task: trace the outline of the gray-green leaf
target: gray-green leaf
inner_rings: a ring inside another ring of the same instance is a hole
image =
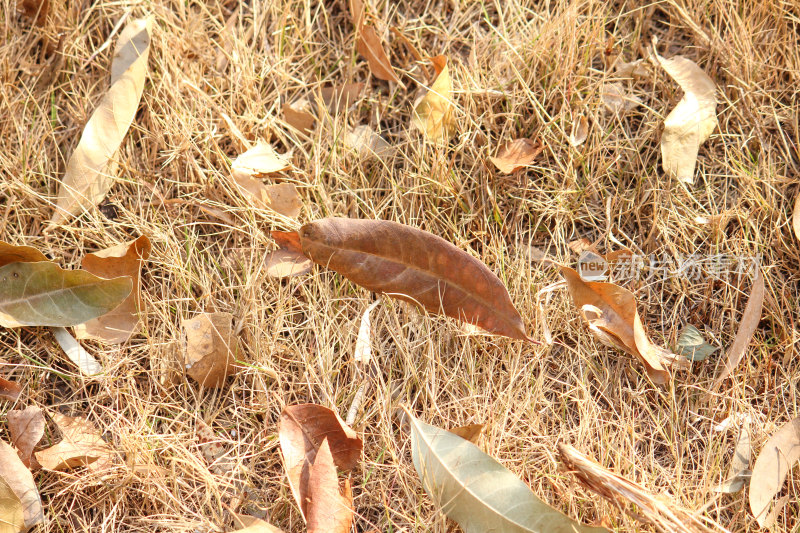
[[[56,326],[67,327],[82,323],[102,315],[114,309],[128,296],[132,289],[132,282],[129,276],[107,279],[103,279],[83,270],[65,270],[53,263],[44,261],[28,263],[11,263],[0,268],[0,326],[7,327],[32,326]]]
[[[583,526],[551,507],[536,497],[529,487],[511,472],[473,444],[450,432],[424,423],[409,414],[413,462],[427,492],[446,515],[457,522],[466,533],[484,533],[488,531],[495,533],[539,532],[554,533],[593,533],[608,532],[606,528]]]
[[[687,325],[680,335],[677,342],[676,349],[677,352],[688,359],[697,362],[702,361],[720,348],[708,344],[703,337],[701,332],[695,327],[691,325]]]

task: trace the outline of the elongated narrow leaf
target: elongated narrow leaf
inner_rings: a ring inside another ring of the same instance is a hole
[[[530,532],[553,533],[571,533],[608,532],[605,528],[583,526],[540,500],[524,482],[472,443],[448,431],[424,423],[409,414],[411,430],[412,460],[425,489],[444,513],[459,524],[466,533],[517,533]]]
[[[374,76],[380,79],[401,83],[393,69],[389,59],[384,50],[380,38],[374,28],[367,24],[362,24],[359,37],[357,43],[357,49],[359,53],[367,59],[370,70]]]
[[[531,340],[525,333],[524,324],[501,280],[477,259],[441,238],[425,231],[391,221],[327,218],[306,224],[299,232],[303,253],[313,261],[333,270],[371,291],[382,293],[417,304],[431,313],[440,313],[478,326],[487,331],[522,340]]]
[[[732,344],[727,353],[723,369],[716,378],[712,386],[712,390],[716,390],[721,384],[734,370],[744,356],[760,321],[765,294],[765,286],[763,274],[759,271],[753,285],[750,296],[744,310],[737,333]]]
[[[95,205],[106,195],[113,183],[109,165],[133,121],[143,92],[150,46],[151,18],[133,20],[120,34],[111,67],[111,85],[86,125],[78,145],[69,160],[58,194],[57,206],[49,226],[57,225],[69,217]]]
[[[653,344],[647,336],[637,310],[635,297],[631,292],[613,283],[584,281],[575,270],[565,266],[560,266],[561,272],[567,282],[568,288],[574,303],[589,326],[591,332],[606,345],[620,349],[636,357],[645,365],[649,377],[654,383],[661,384],[668,382],[670,376],[667,367],[673,365],[683,368],[689,364],[687,360]]]
[[[83,270],[65,270],[50,262],[12,263],[0,268],[0,326],[7,327],[32,326],[73,326],[100,316],[114,309],[129,295],[132,289],[132,281],[128,276],[105,280]]]
[[[800,417],[796,417],[770,437],[757,459],[753,468],[749,490],[749,499],[750,507],[760,526],[769,527],[778,513],[767,513],[773,499],[781,490],[789,472],[800,459]]]

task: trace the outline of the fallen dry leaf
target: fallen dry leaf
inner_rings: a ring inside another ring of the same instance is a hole
[[[26,467],[32,467],[33,451],[34,447],[38,444],[44,434],[45,426],[45,421],[43,413],[40,408],[33,406],[29,406],[23,410],[10,410],[7,415],[8,419],[8,427],[12,443],[18,450],[19,457]]]
[[[44,521],[42,503],[31,472],[22,462],[13,448],[4,441],[0,440],[0,531],[11,533],[26,532],[36,524]]]
[[[781,490],[789,472],[800,459],[800,417],[796,417],[771,436],[760,453],[753,467],[749,490],[749,497],[750,509],[761,527],[770,527],[777,516],[778,512],[767,513],[775,497]]]
[[[472,443],[477,445],[483,432],[484,424],[470,424],[465,426],[461,426],[449,429],[448,431]]]
[[[49,0],[19,0],[17,3],[17,9],[23,14],[30,19],[33,20],[35,25],[41,27],[45,25],[50,6]]]
[[[436,71],[436,76],[430,88],[424,91],[415,102],[412,115],[412,125],[418,129],[429,139],[433,141],[447,141],[455,131],[455,123],[453,115],[453,105],[451,101],[452,89],[452,83],[446,56],[438,56],[430,59]]]
[[[524,324],[501,280],[477,259],[441,238],[425,231],[391,221],[338,218],[326,218],[304,225],[299,232],[303,253],[317,264],[333,270],[368,290],[388,295],[420,306],[430,313],[442,314],[478,326],[487,331],[517,339],[532,341],[525,333]]]
[[[308,501],[306,514],[309,533],[349,533],[353,516],[353,500],[349,480],[345,481],[344,491],[340,492],[336,468],[327,437],[324,437],[309,470],[308,489]]]
[[[632,517],[647,524],[654,524],[659,531],[667,531],[677,533],[711,533],[715,531],[726,531],[720,527],[710,528],[704,525],[694,512],[685,510],[662,496],[654,495],[639,485],[619,475],[615,474],[569,445],[559,442],[558,447],[561,460],[586,488],[606,499],[613,504],[621,508]],[[635,511],[630,508],[631,503],[636,506]]]
[[[235,471],[236,467],[235,461],[232,457],[228,455],[222,440],[218,438],[211,427],[202,420],[198,420],[196,426],[196,432],[198,440],[198,445],[203,457],[208,463],[210,471],[219,475],[223,475]]]
[[[281,414],[278,430],[282,456],[292,492],[305,519],[308,520],[308,500],[310,496],[309,479],[312,465],[323,442],[327,441],[334,464],[342,470],[349,470],[355,467],[360,460],[363,444],[353,430],[347,426],[335,412],[323,406],[314,404],[299,404],[301,405],[286,406]]]
[[[388,57],[383,48],[380,38],[374,28],[367,24],[362,24],[359,30],[359,34],[357,42],[357,52],[367,59],[370,71],[376,77],[382,80],[386,80],[400,83],[399,79],[395,73]]]
[[[649,74],[647,69],[643,63],[643,59],[639,59],[631,62],[620,62],[615,65],[615,72],[618,77],[623,78],[628,78],[645,77]]]
[[[45,470],[57,471],[86,466],[93,470],[98,470],[110,464],[113,460],[113,453],[111,449],[102,438],[100,432],[93,423],[82,417],[70,417],[57,412],[51,417],[61,432],[63,439],[56,445],[34,453],[36,459]]]
[[[732,344],[727,353],[724,367],[715,380],[712,386],[712,391],[717,389],[738,365],[745,354],[754,333],[761,319],[765,290],[763,275],[760,269],[753,283],[751,293],[739,324],[739,328]]]
[[[738,417],[740,421],[739,432],[733,457],[731,461],[727,476],[727,479],[714,488],[714,492],[727,493],[735,493],[742,489],[751,475],[749,468],[752,453],[750,428],[751,420],[749,416]]]
[[[359,125],[347,131],[344,137],[344,145],[355,151],[364,158],[376,157],[380,159],[385,159],[391,157],[395,150],[390,144],[379,135],[368,125]]]
[[[285,232],[286,231],[273,230],[271,233],[272,238],[277,242],[280,247],[292,251],[302,254],[302,247],[299,235],[298,233],[293,231]]]
[[[82,261],[81,268],[102,278],[108,279],[120,276],[128,276],[132,279],[133,288],[129,296],[112,311],[75,327],[75,334],[78,339],[91,339],[120,344],[128,340],[138,327],[144,303],[141,297],[140,276],[142,264],[150,256],[151,244],[147,236],[142,236],[132,242],[112,247],[98,252],[87,254]]]
[[[268,174],[285,170],[290,167],[290,162],[286,157],[278,154],[266,143],[260,142],[255,146],[239,156],[232,164],[231,174],[233,182],[244,196],[252,201],[257,207],[271,209],[278,213],[291,218],[296,218],[300,213],[302,205],[296,188],[293,184],[285,183],[266,185],[258,179]]]
[[[654,42],[654,58],[679,85],[684,92],[684,96],[665,119],[661,142],[662,164],[666,174],[677,177],[682,182],[690,183],[694,182],[694,173],[699,147],[710,135],[717,125],[716,106],[716,86],[709,76],[692,61],[682,56],[675,56],[669,59],[661,57],[656,51]]]
[[[238,340],[234,337],[232,328],[233,314],[222,312],[215,313],[203,313],[190,320],[184,320],[183,325],[186,337],[185,354],[186,373],[202,386],[214,388],[222,386],[225,382],[226,378],[236,372],[235,360],[239,354]]]
[[[22,390],[22,387],[14,381],[7,380],[1,377],[0,378],[0,398],[4,398],[10,401],[16,401],[18,398]]]
[[[0,326],[7,327],[32,326],[73,326],[87,321],[109,312],[118,306],[132,291],[132,281],[128,276],[105,280],[83,270],[64,270],[52,262],[42,261],[29,263],[22,262],[10,263],[0,268]]]
[[[365,15],[365,8],[364,4],[362,0],[348,0],[348,4],[351,20],[353,24],[356,28],[360,27]]]
[[[521,138],[506,143],[498,152],[496,156],[489,158],[496,167],[504,174],[510,174],[528,166],[533,162],[544,149],[544,145],[541,141],[535,142],[527,138]]]
[[[138,108],[144,86],[150,47],[150,33],[152,25],[152,18],[131,21],[119,36],[111,67],[111,86],[85,126],[80,140],[68,162],[59,190],[56,209],[48,227],[53,227],[70,217],[99,203],[105,196],[113,184],[113,176],[109,169],[110,163],[132,123]]]
[[[0,242],[0,267],[16,262],[32,262],[49,261],[46,256],[36,249],[28,246],[17,246],[1,241]]]
[[[573,123],[569,139],[570,146],[576,147],[584,143],[588,136],[589,126],[587,118],[581,114]]]
[[[604,85],[601,91],[601,98],[606,110],[613,114],[619,114],[630,111],[642,104],[641,99],[634,95],[629,94],[621,82],[612,82]]]
[[[591,332],[606,345],[620,349],[638,358],[645,366],[649,377],[655,384],[666,384],[670,377],[667,367],[687,368],[689,361],[651,343],[647,336],[637,311],[635,297],[631,292],[613,283],[584,281],[574,269],[561,265],[560,270],[567,283],[569,291],[574,303],[589,326]]]
[[[371,326],[370,315],[371,311],[375,309],[380,302],[380,299],[377,300],[370,304],[364,312],[361,319],[357,336],[354,354],[354,359],[356,363],[366,367],[372,361],[371,336]]]
[[[282,108],[284,119],[289,125],[301,132],[306,134],[312,131],[317,118],[310,112],[310,104],[306,98],[292,103],[285,103]]]
[[[90,355],[70,333],[65,327],[50,327],[51,330],[57,342],[61,347],[69,359],[77,366],[81,373],[87,376],[93,376],[101,374],[103,370],[101,364],[91,354]]]
[[[288,249],[280,248],[270,252],[265,257],[265,264],[267,276],[271,278],[282,279],[293,277],[305,274],[311,271],[313,264],[309,259],[302,254]]]
[[[364,88],[364,83],[346,83],[348,84],[338,85],[323,88],[319,91],[321,99],[332,115],[337,115],[346,110],[358,100]]]

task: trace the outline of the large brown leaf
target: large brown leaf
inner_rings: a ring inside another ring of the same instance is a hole
[[[280,445],[291,489],[304,517],[308,520],[308,500],[311,496],[309,482],[310,484],[311,469],[320,448],[326,439],[335,465],[342,470],[349,470],[355,467],[360,459],[363,444],[354,431],[345,424],[334,411],[320,405],[312,404],[301,404],[285,407],[281,415],[279,426]]]
[[[654,345],[649,339],[637,311],[635,297],[631,292],[613,283],[584,281],[574,269],[561,265],[561,272],[566,280],[573,302],[589,325],[590,331],[605,344],[622,350],[638,358],[645,365],[648,374],[654,383],[661,384],[668,382],[670,376],[667,367],[673,365],[686,366],[689,362],[665,349]]]
[[[315,262],[333,270],[371,291],[382,293],[417,304],[431,313],[440,313],[478,326],[487,331],[517,339],[531,340],[525,333],[524,324],[501,280],[480,261],[443,239],[425,231],[391,221],[327,218],[304,225],[299,232],[303,253]]]
[[[790,471],[800,459],[800,417],[796,417],[771,436],[760,453],[753,468],[750,481],[749,494],[750,508],[761,527],[770,527],[781,508],[776,504],[774,512],[767,512],[773,503],[773,499],[781,490]]]
[[[130,276],[133,283],[133,289],[126,299],[112,311],[75,327],[76,338],[90,338],[112,343],[124,343],[135,332],[140,320],[139,316],[143,306],[140,288],[140,276],[141,266],[150,255],[151,244],[147,236],[143,235],[134,241],[86,255],[82,262],[82,268],[91,273],[106,279],[122,276]]]

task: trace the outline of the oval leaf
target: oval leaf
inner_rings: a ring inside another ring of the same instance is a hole
[[[102,315],[116,308],[132,291],[132,280],[128,276],[111,279],[103,279],[83,270],[65,270],[50,262],[12,263],[0,268],[0,326],[7,327],[32,326],[74,326]]]
[[[487,331],[517,339],[531,340],[525,333],[523,322],[501,280],[477,259],[441,238],[425,231],[391,221],[327,218],[306,224],[299,232],[303,253],[316,263],[331,269],[371,291],[382,293],[419,305],[431,313],[440,313],[478,326]]]
[[[349,481],[345,482],[344,493],[340,492],[336,468],[327,438],[324,438],[314,460],[310,467],[307,515],[308,533],[350,533],[353,514],[353,500]]]
[[[796,417],[773,435],[766,444],[756,460],[752,473],[749,490],[749,501],[751,510],[761,527],[768,527],[778,513],[767,513],[774,497],[782,488],[790,470],[800,458],[800,417]]]
[[[583,526],[540,500],[523,481],[473,444],[450,432],[424,423],[410,415],[412,455],[413,462],[426,490],[445,514],[459,524],[466,533],[482,533],[489,531],[500,533],[535,532],[558,533],[573,533],[608,532],[605,528]]]
[[[16,451],[7,443],[0,439],[0,529],[7,531],[27,531],[36,524],[44,520],[42,503],[31,473],[18,456]],[[16,528],[15,530],[7,526],[12,523]]]

